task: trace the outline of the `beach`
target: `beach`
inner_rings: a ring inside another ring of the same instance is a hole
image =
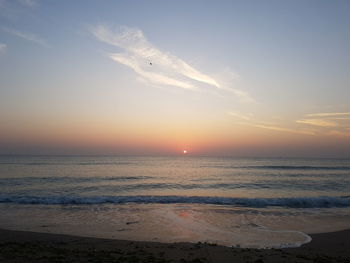
[[[239,263],[248,262],[262,263],[275,262],[350,262],[350,230],[311,235],[313,241],[298,248],[274,249],[263,249],[233,248],[205,243],[166,243],[131,241],[95,238],[21,231],[8,230],[0,229],[0,262],[118,262],[210,262],[216,263],[235,262]]]
[[[168,243],[193,243],[204,242],[229,247],[252,248],[278,248],[297,247],[310,242],[310,234],[334,232],[350,228],[350,173],[349,161],[345,159],[279,159],[199,157],[85,156],[0,156],[0,227],[4,229],[51,233],[108,239]]]
[[[319,263],[350,262],[350,15],[350,1],[258,1],[231,0],[215,1],[84,1],[0,0],[0,263],[42,262],[124,262],[221,263],[314,262]]]
[[[0,262],[194,262],[239,262],[255,263],[272,262],[350,262],[350,229],[350,201],[348,194],[350,187],[348,160],[302,159],[262,159],[146,157],[44,157],[2,157],[0,168],[0,244]]]

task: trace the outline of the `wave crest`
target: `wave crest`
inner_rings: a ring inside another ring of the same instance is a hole
[[[271,206],[278,207],[301,208],[321,208],[344,207],[350,207],[350,196],[346,196],[332,197],[328,196],[314,197],[296,197],[274,198],[241,198],[221,197],[199,196],[95,196],[91,197],[71,196],[6,196],[2,195],[0,198],[0,203],[32,204],[53,205],[69,205],[76,204],[80,205],[99,204],[116,204],[135,203],[158,204],[171,204],[175,203],[200,204],[227,205],[233,206],[262,208]]]

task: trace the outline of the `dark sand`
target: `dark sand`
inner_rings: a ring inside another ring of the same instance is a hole
[[[245,262],[255,263],[272,262],[316,262],[320,263],[339,262],[350,262],[350,230],[341,231],[332,233],[318,234],[312,235],[312,239],[311,243],[306,244],[299,248],[279,249],[255,249],[233,248],[200,243],[195,244],[189,243],[175,243],[171,244],[150,242],[145,242],[125,241],[51,234],[20,231],[4,230],[0,230],[0,262],[117,262],[183,262],[181,263],[190,262],[194,263],[207,262],[219,263],[224,262],[236,263]]]

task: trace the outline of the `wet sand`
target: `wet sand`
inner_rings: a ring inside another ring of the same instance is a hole
[[[203,262],[222,263],[235,262],[239,263],[244,262],[250,263],[287,262],[315,262],[319,263],[340,262],[350,262],[350,230],[328,233],[311,235],[313,241],[298,248],[278,249],[258,249],[230,248],[213,244],[197,243],[163,243],[116,240],[73,236],[22,231],[4,230],[0,228],[0,262],[112,262],[126,262],[130,263],[143,262],[179,262],[183,263],[187,262],[198,263]]]

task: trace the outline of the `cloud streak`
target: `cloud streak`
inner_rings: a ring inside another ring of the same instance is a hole
[[[46,41],[34,34],[26,32],[22,32],[17,30],[5,27],[2,27],[3,31],[4,31],[10,34],[25,40],[38,44],[45,47],[49,48],[51,47]]]
[[[269,125],[254,123],[253,123],[249,125],[259,128],[266,129],[283,132],[295,133],[298,134],[310,135],[314,135],[316,134],[312,131],[301,130],[297,129],[293,129],[282,127]]]
[[[350,120],[350,112],[324,113],[318,113],[304,114],[303,118],[298,120],[294,120],[293,123],[282,124],[274,122],[268,122],[262,119],[258,119],[251,113],[245,113],[230,111],[232,112],[227,112],[228,115],[236,119],[236,124],[254,127],[262,129],[271,130],[279,132],[284,132],[307,135],[332,136],[342,137],[346,137],[350,136],[349,128]],[[299,124],[296,126],[295,124]]]
[[[318,133],[331,136],[349,136],[349,132],[347,131],[350,119],[350,112],[324,112],[322,113],[312,113],[304,115],[304,119],[296,120],[296,123],[302,124],[310,126],[318,127]]]
[[[279,126],[278,124],[270,123],[264,121],[260,121],[254,118],[254,116],[252,113],[246,114],[239,113],[235,112],[228,112],[228,116],[229,115],[237,119],[242,120],[242,121],[238,123],[240,124],[257,128],[271,130],[279,132],[285,132],[297,134],[310,135],[315,135],[315,132],[310,130],[299,129],[295,129]]]
[[[37,1],[33,0],[18,0],[22,5],[30,7],[33,7],[37,5]]]
[[[139,64],[141,64],[138,60],[138,59],[132,56],[130,56],[126,54],[111,54],[111,58],[115,61],[120,63],[131,68],[132,69],[141,77],[145,80],[153,84],[163,85],[167,85],[188,89],[196,90],[198,88],[197,87],[187,82],[178,80],[178,79],[170,77],[169,76],[148,70],[143,69],[146,67]],[[143,63],[147,63],[147,67],[148,65],[147,61]]]
[[[316,113],[308,114],[305,116],[312,117],[329,117],[346,116],[350,116],[350,112],[338,112],[336,113]]]
[[[328,132],[327,135],[334,136],[341,136],[341,137],[343,136],[348,137],[350,136],[350,132],[339,131],[335,130],[332,130]]]
[[[0,43],[0,54],[4,53],[6,51],[7,47],[7,45],[2,43]]]
[[[327,112],[329,113],[314,113],[306,114],[304,119],[296,120],[297,123],[315,126],[317,126],[321,128],[332,128],[337,127],[337,129],[342,129],[345,125],[346,127],[350,119],[350,112],[335,112],[331,113]]]
[[[130,68],[144,80],[149,84],[169,86],[192,90],[200,90],[201,88],[208,87],[230,91],[241,99],[250,97],[246,92],[221,85],[219,81],[211,76],[203,73],[193,67],[183,60],[167,52],[163,52],[148,41],[141,30],[135,28],[121,27],[116,31],[112,31],[104,26],[100,25],[90,28],[90,32],[100,41],[104,42],[122,49],[122,53],[110,54],[111,59]]]
[[[231,112],[233,111],[229,112],[228,111],[228,115],[229,115],[236,118],[248,121],[248,120],[252,120],[253,114],[249,113],[250,114],[244,114],[236,112]]]
[[[326,127],[333,127],[337,126],[337,123],[328,120],[318,119],[303,119],[295,121],[298,123],[311,125],[315,126]]]

